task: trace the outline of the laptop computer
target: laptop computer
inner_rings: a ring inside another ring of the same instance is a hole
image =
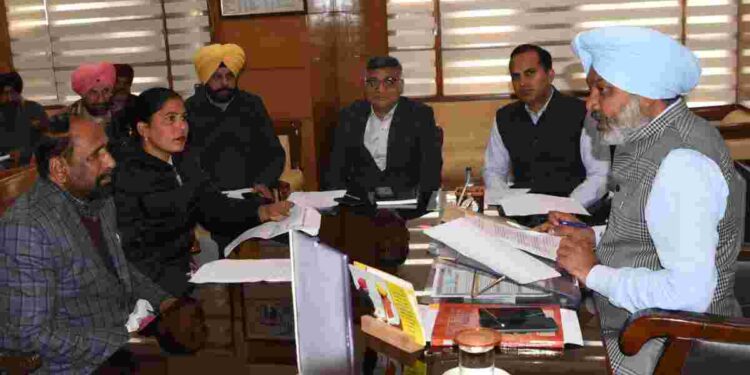
[[[352,319],[349,269],[347,256],[337,250],[318,242],[317,238],[309,236],[299,231],[289,231],[292,272],[292,281],[293,303],[298,370],[300,374],[320,374],[343,375],[355,374],[354,365],[354,335]]]

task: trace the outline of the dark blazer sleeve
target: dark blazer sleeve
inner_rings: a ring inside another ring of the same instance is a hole
[[[236,199],[230,198],[221,193],[214,185],[209,183],[203,186],[197,201],[197,209],[198,221],[211,232],[232,236],[237,235],[243,231],[260,224],[260,219],[258,215],[258,210],[260,206],[260,201],[253,199]]]
[[[425,191],[433,191],[438,189],[441,185],[441,172],[443,163],[442,154],[442,135],[435,122],[433,109],[428,106],[423,106],[419,116],[420,127],[419,127],[420,163],[420,179],[419,177],[420,190]]]
[[[253,123],[259,136],[254,138],[259,140],[253,143],[257,146],[256,150],[252,150],[254,157],[258,157],[259,172],[254,182],[272,186],[276,186],[284,168],[286,155],[273,127],[273,123],[261,98],[257,96],[253,96],[254,106],[254,111],[253,115],[255,118]]]
[[[346,155],[347,146],[349,137],[348,134],[350,127],[350,121],[352,121],[351,110],[347,108],[340,112],[338,125],[334,130],[332,150],[328,167],[325,174],[324,183],[324,189],[329,190],[346,189],[346,184],[347,164]]]
[[[137,267],[130,265],[129,268],[134,293],[134,297],[132,302],[134,307],[137,299],[145,299],[151,304],[154,311],[158,312],[161,302],[173,296],[165,291],[150,278],[139,271]]]
[[[187,183],[193,184],[193,199],[191,203],[190,214],[194,216],[196,221],[200,223],[211,232],[229,235],[234,235],[261,223],[257,212],[261,201],[253,199],[236,199],[230,198],[221,193],[219,189],[210,179],[208,175],[201,167],[197,158],[186,154],[180,164],[182,174]]]

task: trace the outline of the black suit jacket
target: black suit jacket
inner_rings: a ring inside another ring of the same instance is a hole
[[[335,131],[331,161],[324,184],[327,189],[371,190],[380,186],[388,186],[395,190],[400,191],[417,188],[423,191],[437,190],[441,183],[442,155],[442,142],[439,130],[436,125],[432,108],[401,96],[393,117],[388,136],[386,170],[380,171],[370,153],[364,145],[364,134],[368,118],[372,110],[370,102],[364,101],[357,101],[341,111],[339,123]]]

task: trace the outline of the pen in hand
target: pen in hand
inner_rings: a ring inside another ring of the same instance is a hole
[[[584,223],[580,222],[576,222],[563,220],[559,220],[559,224],[565,226],[573,227],[578,228],[583,228],[581,229],[589,228],[587,227],[589,226]]]

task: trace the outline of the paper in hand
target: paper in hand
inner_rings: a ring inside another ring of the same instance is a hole
[[[224,253],[226,257],[239,245],[246,240],[253,238],[269,239],[292,230],[301,230],[312,236],[317,236],[321,222],[321,214],[316,210],[312,208],[296,205],[291,208],[289,217],[279,222],[270,221],[255,227],[249,229],[241,234],[231,242],[224,248]]]

